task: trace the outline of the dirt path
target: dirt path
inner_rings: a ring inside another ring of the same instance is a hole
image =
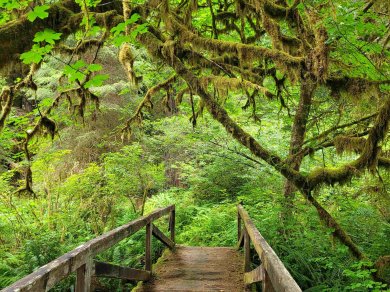
[[[174,252],[169,251],[165,253],[156,266],[153,274],[155,275],[151,281],[144,283],[132,291],[141,292],[166,291],[226,291],[237,292],[244,291],[243,274],[243,257],[234,248],[220,247],[193,247],[177,246]]]

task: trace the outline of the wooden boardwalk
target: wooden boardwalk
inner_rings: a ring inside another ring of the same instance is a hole
[[[178,246],[172,251],[167,250],[157,264],[155,269],[153,278],[149,281],[138,285],[133,291],[138,292],[169,291],[230,291],[232,292],[245,291],[244,278],[244,263],[242,255],[235,248],[219,247],[196,247]]]
[[[140,292],[167,291],[203,291],[238,292],[247,290],[251,291],[255,284],[261,282],[261,292],[302,292],[286,268],[273,250],[259,232],[242,205],[237,206],[237,248],[243,248],[243,256],[237,249],[225,247],[193,247],[179,246],[175,244],[175,205],[166,207],[158,209],[149,214],[122,225],[85,243],[47,264],[2,290],[2,292],[47,291],[72,273],[76,273],[76,280],[73,287],[76,292],[89,292],[96,291],[92,280],[99,277],[121,279],[125,281],[142,281],[134,290]],[[135,233],[145,228],[145,269],[138,269],[95,260],[96,255]],[[160,241],[168,248],[156,265],[152,268],[152,237],[156,237]],[[166,215],[170,216],[167,221],[169,235],[167,236],[153,223]],[[252,255],[255,251],[261,262],[260,266],[251,262]]]

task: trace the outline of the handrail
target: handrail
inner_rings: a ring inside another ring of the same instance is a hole
[[[150,278],[152,266],[151,253],[151,238],[152,234],[171,249],[175,244],[175,205],[171,205],[167,207],[158,209],[147,215],[139,218],[99,236],[83,244],[71,251],[54,260],[2,290],[2,292],[21,291],[47,291],[60,281],[65,278],[73,272],[76,272],[76,292],[89,292],[91,288],[91,276],[108,277],[112,277],[130,280],[146,280]],[[94,262],[93,257],[97,254],[107,249],[138,231],[146,226],[146,239],[145,270],[134,269],[126,267],[122,267],[106,263]],[[169,224],[170,238],[164,235],[152,222],[167,214],[170,214]]]
[[[249,216],[247,212],[242,205],[237,205],[238,213],[238,247],[244,246],[244,265],[245,273],[244,280],[246,285],[250,285],[257,282],[262,282],[262,292],[273,291],[280,291],[297,292],[302,291],[283,264],[274,251],[260,233]],[[251,272],[250,261],[250,242],[251,242],[261,261],[261,265],[253,270]],[[241,220],[245,224],[241,230]]]

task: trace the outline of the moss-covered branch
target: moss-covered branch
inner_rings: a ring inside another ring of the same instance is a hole
[[[49,16],[44,19],[37,19],[33,22],[29,21],[25,15],[20,18],[7,23],[0,27],[0,67],[5,68],[7,64],[14,62],[19,62],[18,58],[20,54],[31,49],[33,43],[33,39],[36,33],[49,27],[55,31],[62,33],[62,39],[70,34],[75,32],[80,29],[80,24],[84,15],[80,10],[80,6],[72,0],[65,0],[51,5],[48,10]],[[114,7],[108,5],[103,6],[103,9],[90,13],[94,15],[97,24],[108,29],[123,21],[123,17],[115,10],[110,10]]]
[[[351,162],[335,168],[318,168],[312,171],[307,177],[308,183],[308,188],[312,189],[323,183],[332,184],[346,182],[363,170],[366,169],[374,170],[378,163],[378,158],[380,151],[379,143],[384,139],[388,132],[390,116],[390,98],[386,96],[386,99],[380,110],[364,144],[361,154],[357,159]]]
[[[238,55],[240,59],[248,61],[252,60],[269,59],[291,65],[298,65],[303,62],[304,58],[290,55],[282,51],[275,49],[270,49],[254,45],[231,42],[220,40],[205,38],[195,34],[177,21],[173,19],[172,24],[174,28],[179,35],[181,43],[191,43],[195,48],[207,50],[219,55],[228,53],[229,54]]]
[[[147,48],[151,55],[156,57],[161,60],[162,60],[176,71],[177,75],[184,79],[193,92],[200,96],[206,107],[212,116],[225,127],[226,131],[232,135],[237,141],[247,148],[256,156],[262,159],[272,166],[287,178],[294,182],[298,187],[302,188],[306,185],[306,181],[303,175],[284,164],[280,157],[273,153],[272,153],[261,145],[248,133],[241,128],[236,122],[232,120],[224,108],[215,101],[203,86],[201,81],[189,70],[184,65],[177,56],[167,56],[162,53],[164,44],[150,33],[145,33],[139,37],[140,42]]]

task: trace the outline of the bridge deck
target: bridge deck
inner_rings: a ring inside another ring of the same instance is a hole
[[[244,284],[243,267],[243,257],[234,248],[220,247],[195,247],[177,246],[174,251],[167,251],[156,266],[153,279],[137,287],[132,291],[141,292],[166,291],[233,291],[231,292],[245,291]]]

